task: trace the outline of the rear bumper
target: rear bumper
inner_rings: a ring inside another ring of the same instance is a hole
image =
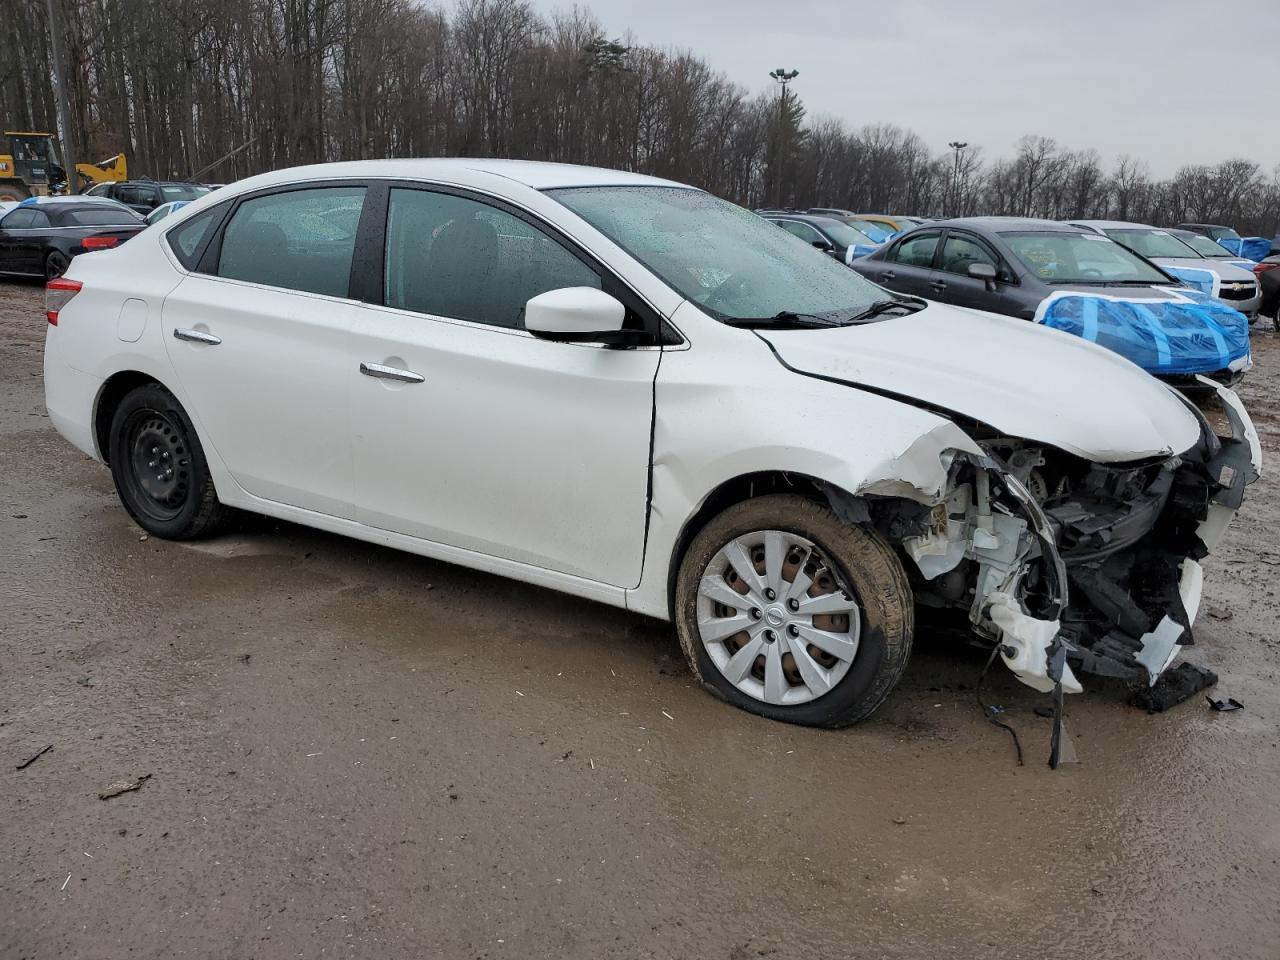
[[[62,359],[59,341],[60,332],[56,326],[49,326],[46,335],[43,370],[46,408],[52,425],[66,439],[85,454],[101,461],[102,457],[97,447],[93,426],[95,404],[103,383],[100,379],[71,367]]]

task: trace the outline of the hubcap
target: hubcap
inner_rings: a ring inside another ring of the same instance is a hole
[[[857,654],[862,616],[851,589],[835,566],[812,541],[792,533],[768,529],[743,535],[722,546],[704,570],[697,596],[697,621],[701,640],[714,665],[739,691],[757,700],[774,705],[800,705],[829,693],[844,677]]]

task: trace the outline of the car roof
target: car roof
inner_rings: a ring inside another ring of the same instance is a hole
[[[497,176],[539,190],[572,187],[608,186],[663,186],[696,189],[685,184],[639,174],[603,168],[551,162],[477,158],[431,158],[427,159],[391,159],[348,161],[282,169],[237,182],[236,187],[252,189],[310,179],[375,177],[429,180],[467,173]]]
[[[31,197],[19,202],[19,206],[37,206],[75,204],[90,205],[100,205],[105,204],[115,207],[123,206],[116,201],[109,198],[93,195],[69,195],[67,196],[45,196]]]
[[[987,216],[958,218],[936,221],[927,221],[914,229],[916,230],[937,229],[949,226],[974,229],[998,234],[1016,232],[1058,232],[1078,234],[1086,231],[1067,223],[1043,219],[1016,217]]]
[[[1106,220],[1091,220],[1081,219],[1069,221],[1073,224],[1080,224],[1103,229],[1136,229],[1159,230],[1163,229],[1152,225],[1133,222]]]
[[[831,225],[847,226],[844,221],[834,216],[821,214],[795,213],[784,211],[767,211],[759,215],[769,219],[775,218],[795,220],[816,226]]]

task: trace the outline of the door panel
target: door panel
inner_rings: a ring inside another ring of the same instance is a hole
[[[618,350],[540,340],[526,333],[370,307],[359,322],[347,368],[351,389],[357,520],[370,525],[619,586],[633,587],[639,582],[645,530],[653,389],[660,351]],[[359,364],[378,364],[420,376],[421,383],[361,375]]]
[[[876,282],[894,291],[920,297],[937,298],[930,285],[933,259],[941,235],[937,231],[926,234],[908,237],[896,245],[883,262],[877,264],[878,270],[871,276]]]
[[[348,427],[348,377],[349,327],[359,306],[351,302],[195,274],[184,279],[163,303],[163,340],[189,402],[188,412],[241,487],[254,496],[345,518],[352,516],[352,476]],[[175,330],[220,339],[217,345],[175,338]]]

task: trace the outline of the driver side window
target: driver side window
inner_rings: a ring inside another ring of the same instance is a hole
[[[931,267],[940,236],[940,233],[928,233],[910,237],[897,245],[887,258],[899,263],[927,269]]]
[[[399,309],[521,330],[527,300],[551,290],[573,287],[601,288],[601,278],[594,270],[551,237],[524,220],[498,208],[465,197],[419,189],[393,188],[390,192],[386,232],[384,304]]]

